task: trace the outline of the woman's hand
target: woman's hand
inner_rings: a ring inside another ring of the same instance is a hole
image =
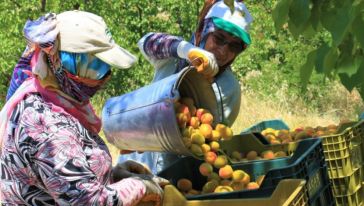
[[[129,160],[122,163],[118,163],[112,170],[112,178],[113,182],[116,182],[122,179],[135,176],[142,175],[150,175],[152,174],[150,170],[147,166],[140,163],[132,160]]]
[[[182,41],[179,45],[177,49],[178,56],[185,59],[189,60],[190,63],[196,68],[198,72],[204,75],[206,79],[210,80],[211,79],[218,73],[219,69],[215,56],[212,53],[195,46],[185,41]]]

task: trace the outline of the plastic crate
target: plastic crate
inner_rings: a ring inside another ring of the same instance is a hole
[[[242,169],[251,175],[251,179],[254,180],[261,175],[265,176],[260,188],[256,190],[247,190],[228,193],[210,194],[204,194],[186,197],[190,200],[223,199],[236,199],[246,197],[256,198],[263,197],[267,197],[271,195],[280,181],[284,179],[292,179],[290,178],[305,179],[307,182],[307,193],[310,205],[318,205],[327,206],[335,204],[327,172],[327,168],[325,163],[321,141],[320,139],[309,139],[299,142],[295,151],[291,157],[271,160],[257,161],[232,165],[233,169]],[[194,189],[201,190],[202,186],[206,183],[207,179],[199,173],[199,165],[204,162],[190,157],[184,157],[176,162],[158,174],[163,177],[169,180],[172,184],[176,185],[177,181],[182,178],[190,179],[194,185]]]
[[[320,137],[323,143],[324,153],[327,163],[329,170],[329,174],[330,178],[338,178],[350,176],[353,172],[355,170],[362,167],[364,158],[364,121],[359,122],[350,123],[340,126],[338,134],[324,136]]]
[[[336,204],[338,206],[360,206],[364,205],[364,192],[363,183],[362,186],[358,188],[357,189],[357,190],[350,194],[338,196],[335,196]]]
[[[353,172],[355,170],[361,167],[364,163],[364,120],[357,122],[349,122],[341,125],[338,129],[338,133],[331,135],[321,136],[324,152],[325,157],[327,162],[329,175],[330,178],[338,178],[350,176]],[[274,129],[280,129],[280,126],[274,127],[275,122],[279,125],[287,125],[281,120],[268,120],[255,124],[250,131],[262,131],[268,128],[268,126]],[[254,133],[255,137],[264,144],[270,144],[261,134]],[[233,143],[245,144],[241,142],[239,142],[235,142]],[[273,121],[270,125],[268,124]]]
[[[363,173],[363,169],[361,168],[359,168],[354,171],[353,172],[350,176],[341,178],[335,178],[331,179],[333,192],[334,196],[340,196],[344,195],[351,194],[355,193],[362,185]]]
[[[189,201],[173,186],[169,185],[165,187],[164,193],[163,206],[227,206],[225,205],[234,206],[274,206],[278,205],[283,206],[300,206],[308,204],[308,199],[306,193],[305,180],[295,179],[287,179],[280,182],[275,190],[271,196],[267,198],[261,198],[233,199],[225,200],[227,199],[205,200],[193,200]]]
[[[242,131],[241,133],[253,133],[260,132],[268,128],[271,128],[277,130],[281,130],[286,129],[284,130],[289,130],[289,128],[288,126],[283,120],[279,119],[273,119],[271,120],[267,120],[257,123],[250,127]]]
[[[221,152],[226,154],[229,160],[232,164],[236,164],[240,163],[251,162],[251,161],[244,160],[238,161],[230,158],[232,152],[237,151],[242,153],[245,154],[251,151],[255,151],[259,154],[267,150],[272,150],[273,152],[284,151],[289,155],[291,155],[296,149],[298,145],[298,143],[297,142],[293,142],[288,144],[279,144],[275,145],[267,144],[263,144],[260,140],[256,138],[256,135],[260,135],[258,134],[247,133],[245,134],[235,135],[231,140],[227,141],[220,141],[220,148]],[[255,161],[262,161],[260,160],[252,160]],[[281,159],[283,158],[278,158]]]

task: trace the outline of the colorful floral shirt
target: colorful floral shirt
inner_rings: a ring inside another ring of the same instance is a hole
[[[119,183],[110,184],[111,170],[111,157],[106,145],[98,135],[89,132],[73,117],[67,113],[55,110],[52,105],[43,101],[42,97],[37,94],[31,94],[18,104],[11,116],[10,120],[12,125],[8,131],[0,154],[1,178],[0,189],[1,201],[3,205],[116,205],[123,205],[119,196],[123,194]]]

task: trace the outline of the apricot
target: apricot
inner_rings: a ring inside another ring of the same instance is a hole
[[[211,150],[211,147],[207,144],[202,144],[201,147],[202,150],[204,154],[205,154]]]
[[[199,168],[200,173],[204,176],[208,176],[212,174],[213,170],[213,168],[211,164],[204,162],[206,163],[202,163]]]
[[[229,165],[225,165],[225,166],[219,169],[219,176],[224,179],[228,179],[228,178],[232,177],[233,171],[232,167]]]
[[[214,192],[215,188],[217,188],[219,184],[219,182],[215,180],[211,180],[206,183],[205,184],[202,189],[202,192],[205,193],[210,193]]]
[[[182,139],[184,144],[187,148],[190,148],[192,143],[191,138],[187,137],[183,137]]]
[[[239,191],[244,189],[245,187],[244,183],[240,182],[234,182],[230,184],[230,187],[232,187],[234,191]]]
[[[210,139],[212,136],[212,129],[211,125],[207,124],[202,124],[199,126],[199,130],[202,135],[207,139]]]
[[[195,144],[191,144],[190,149],[193,154],[197,156],[203,156],[202,147],[201,149],[200,145]]]
[[[207,109],[199,108],[196,110],[196,117],[198,117],[201,122],[201,116],[205,113],[209,112]]]
[[[216,141],[211,141],[210,144],[211,150],[214,151],[218,151],[220,148],[220,144]]]
[[[193,127],[189,126],[185,128],[182,130],[182,136],[185,137],[190,137],[192,135],[193,131]]]
[[[199,119],[198,118],[193,116],[193,118],[192,116],[189,122],[189,124],[192,128],[197,129],[199,127],[200,123]]]
[[[177,108],[177,113],[181,113],[185,114],[187,118],[187,121],[188,123],[191,117],[191,115],[189,109],[186,105],[182,104]]]
[[[186,195],[198,195],[201,193],[199,191],[192,189],[188,191]]]
[[[231,155],[231,157],[237,160],[238,161],[242,159],[242,157],[241,153],[237,151],[233,151]]]
[[[308,138],[312,137],[309,135],[309,133],[308,135],[306,131],[299,131],[295,136],[295,140],[300,140]]]
[[[246,187],[246,189],[251,190],[258,189],[259,188],[259,184],[255,182],[249,182]]]
[[[278,140],[272,140],[271,139],[270,144],[274,145],[279,144],[280,144],[282,143]]]
[[[180,128],[182,129],[186,127],[187,121],[187,116],[185,114],[181,113],[177,113],[176,116],[177,123],[179,127]]]
[[[325,131],[319,130],[316,132],[316,136],[321,137],[321,136],[325,136],[326,135]]]
[[[213,115],[210,113],[205,113],[201,115],[201,123],[206,124],[212,125],[213,121]]]
[[[274,154],[272,150],[268,150],[266,151],[265,151],[261,153],[261,157],[264,159],[274,159],[275,158]]]
[[[199,132],[193,132],[192,136],[191,134],[191,139],[193,144],[201,145],[205,143],[205,139],[203,135]]]
[[[258,155],[256,151],[251,151],[247,153],[246,158],[249,160],[255,160],[256,159]]]
[[[231,128],[230,127],[226,127],[225,130],[225,132],[221,134],[221,135],[224,140],[230,140],[233,136],[233,132]]]
[[[276,158],[285,157],[287,156],[286,152],[282,151],[277,151],[279,152],[274,153],[274,155]]]
[[[218,174],[214,172],[213,172],[208,176],[207,180],[208,178],[208,181],[213,180],[220,181],[220,178]]]
[[[183,179],[179,179],[177,183],[177,188],[182,191],[185,192],[186,192],[192,189],[192,182],[189,180],[185,178],[181,178]]]
[[[189,108],[189,113],[190,111],[191,116],[195,116],[196,112],[196,107],[194,105],[194,100],[192,98],[188,97],[184,97],[180,99],[180,102],[185,105]]]
[[[233,170],[232,176],[232,180],[235,182],[241,182],[243,179],[245,175],[248,175],[242,170],[235,170],[234,172]]]
[[[223,186],[230,186],[231,182],[230,180],[224,179],[220,181],[220,185]]]
[[[249,174],[245,173],[244,177],[242,178],[241,182],[245,185],[249,183],[251,178],[250,178]]]
[[[212,135],[211,140],[214,141],[219,141],[221,137],[221,136],[220,132],[216,130],[212,130]]]
[[[216,159],[214,163],[214,167],[219,169],[220,168],[224,167],[227,163],[227,158],[223,155],[219,155]]]
[[[214,163],[217,158],[217,154],[214,152],[210,152],[212,151],[205,153],[205,160],[207,163],[214,164]]]
[[[261,185],[265,177],[265,175],[261,175],[256,178],[256,182],[257,182],[259,186]]]
[[[229,186],[219,186],[213,191],[216,193],[230,192],[235,191]]]
[[[217,131],[221,134],[219,135],[223,135],[223,134],[225,131],[226,126],[224,124],[218,123],[217,125],[216,123],[215,130]]]

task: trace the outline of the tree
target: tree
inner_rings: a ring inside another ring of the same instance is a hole
[[[300,72],[302,81],[306,86],[314,69],[318,72],[322,73],[331,78],[338,76],[345,87],[350,91],[354,88],[358,89],[363,99],[364,97],[364,35],[364,1],[358,0],[347,0],[343,1],[335,0],[280,0],[276,5],[273,14],[275,25],[277,31],[286,26],[292,35],[297,38],[301,36],[305,38],[311,38],[318,35],[322,36],[320,45],[309,52],[306,61],[302,66]]]

